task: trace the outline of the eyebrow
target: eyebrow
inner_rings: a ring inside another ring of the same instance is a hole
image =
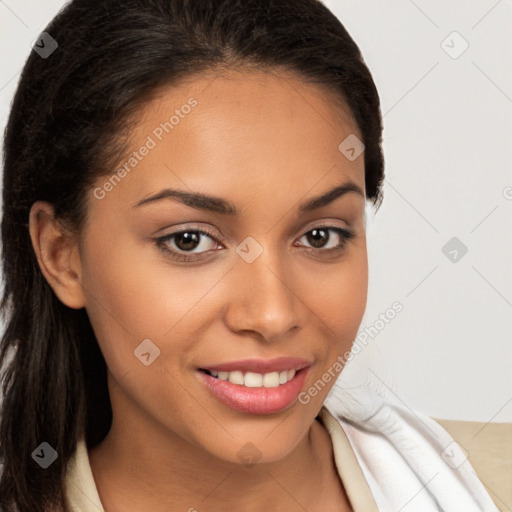
[[[239,213],[236,207],[224,199],[196,192],[188,192],[176,189],[167,188],[155,194],[141,200],[134,204],[132,208],[136,208],[165,199],[176,199],[188,206],[199,209],[231,216],[235,216]],[[356,193],[364,198],[364,194],[360,187],[351,181],[346,181],[323,194],[312,198],[299,205],[298,210],[299,214],[303,214],[320,208],[327,205],[336,199],[348,193],[352,192]]]

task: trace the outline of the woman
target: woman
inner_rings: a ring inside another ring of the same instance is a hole
[[[16,92],[6,132],[2,230],[4,285],[2,309],[7,323],[0,356],[5,367],[0,446],[4,469],[0,483],[0,507],[6,511],[87,511],[262,510],[355,511],[497,510],[467,461],[457,469],[446,463],[441,452],[452,440],[438,424],[421,415],[412,416],[365,387],[340,398],[339,406],[324,403],[346,362],[365,309],[368,279],[365,224],[367,204],[380,205],[383,168],[379,96],[357,47],[339,21],[317,0],[76,0],[67,5],[36,42]]]

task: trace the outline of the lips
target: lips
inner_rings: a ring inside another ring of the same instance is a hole
[[[217,399],[229,407],[237,411],[250,414],[270,414],[280,412],[292,406],[303,386],[310,368],[313,362],[303,358],[283,356],[272,359],[260,359],[254,358],[201,366],[195,372],[198,378]]]
[[[216,378],[204,371],[197,371],[196,375],[199,379],[206,387],[218,400],[232,409],[242,413],[255,415],[262,414],[272,414],[284,411],[290,407],[296,402],[297,398],[303,387],[310,368],[306,367],[297,372],[290,380],[283,384],[276,387],[248,387],[244,385],[240,385]]]

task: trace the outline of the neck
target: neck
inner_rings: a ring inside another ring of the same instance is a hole
[[[236,509],[252,512],[271,510],[318,510],[323,496],[333,497],[332,488],[338,495],[338,506],[328,505],[323,507],[323,511],[340,510],[339,503],[346,503],[346,496],[339,480],[332,454],[332,447],[329,434],[319,421],[313,421],[306,434],[291,452],[278,461],[246,465],[220,459],[175,432],[170,431],[140,410],[136,412],[128,407],[116,407],[119,397],[111,397],[114,412],[122,410],[123,414],[114,414],[112,426],[106,438],[89,452],[90,463],[100,498],[106,511],[113,512],[128,510],[135,512],[151,510],[155,512],[219,510]]]

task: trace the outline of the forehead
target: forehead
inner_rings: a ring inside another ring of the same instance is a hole
[[[348,136],[362,137],[350,111],[332,94],[315,84],[305,84],[292,73],[280,71],[227,70],[189,78],[176,85],[163,88],[139,111],[135,120],[130,123],[129,150],[118,164],[128,171],[111,195],[123,195],[125,201],[134,203],[166,186],[233,198],[239,195],[266,197],[285,192],[297,200],[318,183],[317,193],[346,178],[356,182],[364,191],[364,154],[351,162],[338,148]]]

